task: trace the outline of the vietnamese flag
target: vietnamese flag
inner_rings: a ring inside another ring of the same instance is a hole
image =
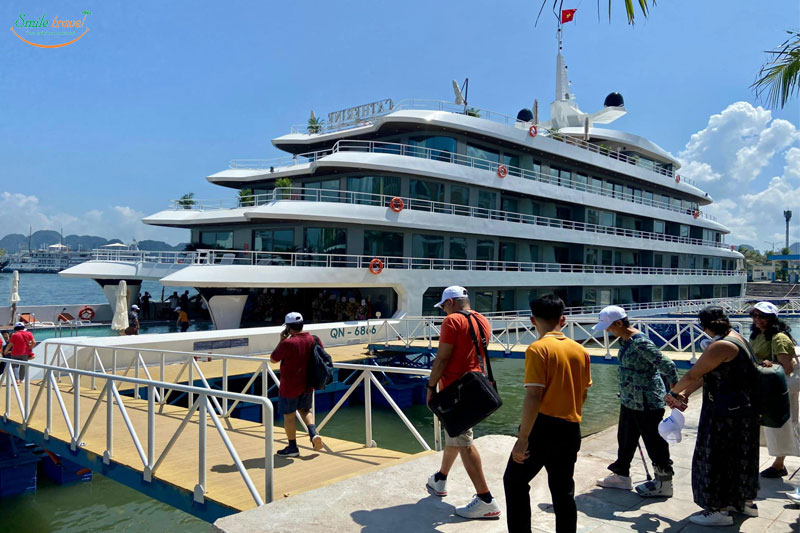
[[[574,15],[577,10],[578,9],[570,9],[566,10],[562,10],[561,17],[561,24],[566,23],[571,21],[574,19]]]

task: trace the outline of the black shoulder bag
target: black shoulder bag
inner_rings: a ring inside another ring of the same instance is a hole
[[[458,311],[467,317],[470,333],[480,365],[481,371],[474,371],[468,372],[439,392],[434,394],[429,404],[429,408],[441,421],[450,437],[455,437],[466,431],[488,417],[502,405],[502,401],[499,395],[494,380],[488,350],[488,340],[484,337],[483,333],[477,325],[473,326],[473,318],[468,311]],[[485,354],[488,371],[488,377],[484,370],[483,359]]]

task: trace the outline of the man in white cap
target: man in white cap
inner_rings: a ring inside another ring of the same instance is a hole
[[[467,290],[459,286],[450,286],[443,291],[441,300],[434,306],[443,310],[447,315],[442,323],[437,354],[428,382],[427,403],[431,400],[438,384],[441,390],[456,381],[467,372],[482,371],[480,357],[485,358],[489,355],[476,353],[476,348],[470,332],[470,319],[476,331],[476,335],[488,340],[491,335],[491,327],[487,319],[480,314],[471,310]],[[448,473],[459,455],[475,488],[476,496],[466,505],[455,509],[456,514],[465,518],[480,519],[498,519],[501,513],[500,506],[493,497],[486,482],[479,453],[473,445],[473,431],[470,429],[455,437],[451,437],[445,431],[445,446],[440,469],[428,478],[427,487],[436,495],[442,497],[447,495],[446,485]]]
[[[128,314],[128,318],[129,326],[125,331],[125,335],[138,335],[139,329],[140,327],[138,315],[139,315],[139,305],[133,304]]]
[[[307,371],[310,358],[316,342],[320,342],[318,338],[302,331],[304,324],[302,315],[297,312],[291,312],[285,315],[284,329],[280,334],[280,342],[270,356],[271,362],[280,362],[279,410],[284,419],[284,427],[288,442],[288,446],[278,451],[277,455],[285,457],[299,457],[299,450],[296,440],[296,422],[295,413],[299,412],[300,416],[308,429],[308,434],[313,448],[316,452],[323,448],[323,441],[316,429],[312,412],[313,388],[308,385]]]
[[[664,417],[666,390],[662,376],[673,386],[678,380],[676,368],[672,360],[664,356],[649,338],[631,325],[626,312],[622,307],[611,305],[600,311],[598,324],[593,327],[593,331],[607,331],[619,338],[618,369],[619,394],[621,403],[618,427],[618,445],[617,460],[607,467],[613,473],[597,482],[600,487],[630,490],[632,486],[630,475],[630,467],[641,436],[654,466],[655,479],[636,486],[636,492],[642,497],[669,497],[673,495],[672,478],[674,474],[668,444],[659,433],[659,425]]]

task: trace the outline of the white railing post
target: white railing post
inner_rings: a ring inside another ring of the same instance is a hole
[[[222,370],[223,374],[222,379],[222,385],[223,391],[228,392],[228,360],[226,357],[222,362]],[[227,416],[228,410],[228,401],[227,397],[222,397],[222,415],[223,417]]]
[[[198,482],[194,489],[194,501],[198,503],[204,503],[204,495],[206,491],[206,456],[207,452],[206,448],[207,440],[207,410],[208,396],[204,394],[198,398],[199,402],[198,437]]]
[[[70,447],[71,451],[75,451],[79,445],[78,436],[81,432],[80,411],[80,382],[81,374],[75,374],[73,381],[73,409],[74,433]]]
[[[103,462],[108,466],[113,455],[113,441],[114,437],[113,432],[113,394],[112,390],[113,384],[113,378],[109,378],[106,385],[106,400],[107,404],[106,415],[106,449],[103,456]],[[114,358],[116,358],[116,354],[114,354]]]
[[[366,447],[375,447],[376,445],[373,439],[372,424],[372,412],[371,389],[371,371],[365,369],[363,382],[364,386],[365,423],[366,441]]]
[[[188,363],[188,385],[192,388],[194,385],[194,367],[192,357],[194,356],[189,355]],[[188,401],[188,405],[193,405],[194,401],[194,395],[190,391],[187,395]]]
[[[147,392],[148,409],[147,414],[147,464],[143,471],[143,479],[147,482],[152,482],[152,470],[155,459],[155,387],[152,385],[147,385]]]
[[[44,385],[46,388],[46,427],[44,435],[44,440],[49,440],[52,429],[52,390],[53,384],[51,379],[52,371],[50,370],[46,370],[44,376]],[[26,376],[28,372],[29,367],[26,370]]]

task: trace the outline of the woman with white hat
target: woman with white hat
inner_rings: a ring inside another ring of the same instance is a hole
[[[778,308],[770,302],[763,301],[756,303],[750,314],[753,321],[749,343],[753,354],[766,365],[781,364],[787,377],[791,414],[790,419],[780,428],[764,427],[768,451],[775,458],[772,465],[760,473],[766,478],[779,478],[788,474],[784,462],[786,456],[800,456],[800,425],[798,421],[798,398],[800,390],[800,378],[795,371],[795,366],[798,362],[795,350],[795,342],[786,323],[778,318]]]

